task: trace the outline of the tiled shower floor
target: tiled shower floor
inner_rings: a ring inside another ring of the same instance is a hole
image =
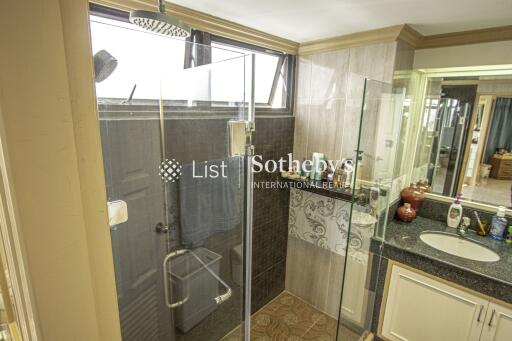
[[[287,292],[283,292],[271,302],[266,305],[252,316],[251,325],[251,340],[259,341],[268,340],[279,340],[300,341],[304,340],[327,341],[332,341],[336,340],[336,332],[337,320],[323,313],[299,298]],[[360,340],[360,336],[342,326],[342,336],[339,340],[346,341],[356,341]],[[237,328],[221,340],[224,341],[240,341],[241,328]]]

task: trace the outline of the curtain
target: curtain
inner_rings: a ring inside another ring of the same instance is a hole
[[[491,159],[497,148],[504,148],[508,150],[512,150],[512,98],[504,98],[498,97],[496,102],[490,130],[488,135],[484,158],[483,160],[490,164]]]

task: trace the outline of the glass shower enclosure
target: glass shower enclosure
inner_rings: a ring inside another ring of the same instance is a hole
[[[369,79],[361,79],[361,83],[364,84],[356,145],[354,153],[355,166],[348,232],[346,238],[345,262],[342,277],[340,310],[338,316],[337,341],[356,340],[365,341],[376,340],[379,319],[380,295],[386,271],[386,261],[382,254],[382,244],[385,239],[385,231],[388,223],[394,216],[394,205],[398,202],[402,183],[397,173],[397,157],[400,147],[399,138],[403,116],[406,111],[405,88],[382,82]]]
[[[250,168],[251,133],[254,128],[253,75],[254,56],[204,46],[140,31],[129,24],[92,16],[91,23],[93,52],[106,51],[117,60],[117,67],[109,77],[96,85],[107,192],[111,234],[122,336],[124,341],[157,340],[218,340],[237,327],[244,328],[250,314],[250,263],[245,261],[250,258],[252,206],[252,174]],[[214,56],[214,61],[207,64],[190,65],[182,62],[184,54]]]

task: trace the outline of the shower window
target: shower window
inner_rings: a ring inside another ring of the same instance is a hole
[[[98,98],[109,99],[121,101],[127,100],[133,92],[132,99],[158,100],[160,93],[159,75],[164,73],[177,74],[179,70],[183,69],[183,57],[185,49],[185,44],[169,43],[169,39],[163,36],[146,32],[129,23],[118,20],[92,15],[91,20],[91,34],[94,38],[92,42],[94,54],[102,49],[106,50],[119,61],[116,71],[111,75],[107,81],[96,84],[96,90]],[[148,57],[147,61],[141,61],[138,53],[133,53],[134,49],[147,51]],[[165,55],[166,63],[155,63],[152,59]],[[177,94],[170,94],[164,97],[175,100],[184,100]],[[144,63],[145,67],[141,68],[140,63]]]
[[[223,43],[218,43],[214,41],[210,46],[218,48],[212,51],[212,62],[220,60],[225,60],[226,49],[243,53],[254,53],[256,56],[256,62],[257,78],[255,84],[255,101],[260,107],[281,108],[286,107],[286,88],[285,90],[287,68],[285,55],[278,53],[267,53],[244,49],[240,47]]]
[[[224,51],[228,50],[246,54],[251,53],[255,54],[255,68],[257,75],[255,82],[255,101],[257,106],[260,110],[277,109],[286,110],[291,112],[291,107],[293,91],[294,62],[294,57],[287,54],[258,47],[217,36],[211,36],[211,46],[217,48],[212,51],[212,62],[225,59]]]
[[[96,89],[98,96],[107,102],[121,103],[128,100],[148,100],[157,101],[159,97],[159,84],[158,75],[162,73],[175,73],[184,67],[199,66],[206,64],[215,64],[240,55],[254,54],[256,75],[255,84],[255,92],[256,112],[284,114],[292,114],[295,56],[199,31],[193,29],[193,38],[176,38],[172,40],[183,40],[183,44],[170,43],[167,37],[146,32],[129,23],[126,12],[114,10],[98,5],[91,5],[91,33],[95,38],[92,43],[94,53],[107,48],[109,53],[120,61],[117,70],[106,82],[98,83]],[[224,77],[232,78],[233,70],[220,66],[212,69],[210,84],[211,88],[202,90],[209,93],[207,101],[196,100],[192,102],[186,99],[179,89],[175,92],[161,94],[169,101],[167,105],[193,108],[206,106],[220,108],[227,107],[235,107],[239,103],[233,103],[232,98],[241,98],[239,92],[242,87],[238,84],[226,83]],[[135,67],[142,62],[138,59],[138,53],[133,53],[134,49],[147,51],[147,60],[143,61],[145,68]],[[165,56],[165,63],[155,62],[154,58],[161,58]],[[191,79],[176,80],[175,84],[186,83]],[[199,80],[194,80],[200,84],[207,84]],[[185,44],[192,41],[199,44]]]

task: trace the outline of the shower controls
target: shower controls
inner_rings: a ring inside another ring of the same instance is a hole
[[[158,222],[155,227],[155,231],[158,233],[167,233],[169,232],[169,228],[168,226],[163,224],[162,222]]]

